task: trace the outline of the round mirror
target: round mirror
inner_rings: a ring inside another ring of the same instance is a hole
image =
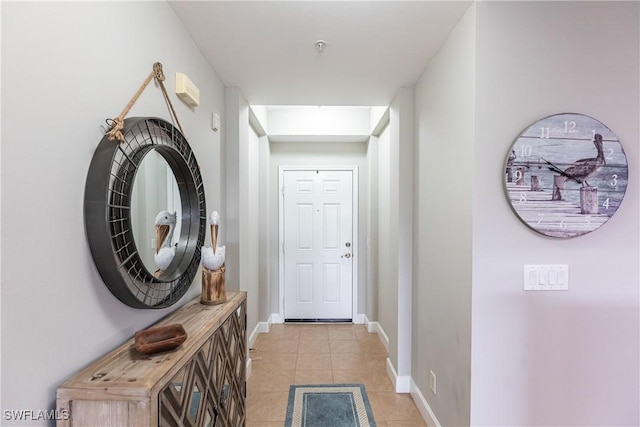
[[[124,142],[111,141],[105,136],[97,147],[89,169],[85,191],[85,225],[90,248],[98,271],[110,291],[125,304],[137,308],[165,308],[177,302],[189,288],[200,264],[200,249],[204,242],[206,222],[206,209],[202,179],[196,159],[184,136],[170,123],[158,118],[129,118],[124,121]],[[153,174],[164,169],[164,187],[156,182],[154,192],[147,193],[148,180],[154,181]],[[154,252],[162,248],[168,249],[170,260],[162,259]],[[150,201],[155,197],[153,193],[162,193],[167,199]],[[141,192],[149,200],[141,203]],[[142,203],[151,206],[142,208]],[[149,230],[154,237],[149,238]]]
[[[181,223],[182,213],[180,195],[176,179],[170,166],[164,158],[157,150],[153,149],[148,152],[141,162],[134,180],[131,201],[131,216],[134,239],[142,262],[148,271],[161,280],[166,274],[170,274],[175,266],[172,261],[180,258],[180,252],[187,248],[181,240]]]

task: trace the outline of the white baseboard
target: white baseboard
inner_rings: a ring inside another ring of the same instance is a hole
[[[257,338],[260,333],[268,333],[270,330],[271,323],[270,320],[266,322],[258,322],[249,337],[248,344],[248,355],[246,363],[246,378],[248,379],[251,373],[252,367],[251,351],[250,350],[253,346]]]
[[[389,351],[389,339],[382,327],[378,322],[373,322],[368,319],[366,315],[364,315],[364,323],[367,328],[368,332],[373,333],[377,333],[381,341],[387,352]]]
[[[441,425],[430,407],[421,391],[418,387],[416,383],[411,378],[410,385],[410,393],[420,413],[428,426],[441,427]]]
[[[395,389],[397,374],[390,360],[390,358],[386,358],[386,371]]]
[[[410,393],[411,387],[410,389],[411,380],[411,376],[398,376],[397,373],[390,360],[390,358],[386,358],[386,370],[388,375],[394,386],[396,393]]]
[[[401,376],[399,377],[389,358],[386,358],[386,371],[395,389],[396,393],[410,393],[423,419],[428,426],[437,427],[441,427],[441,425],[418,387],[411,376]],[[389,349],[389,339],[382,327],[378,322],[369,321],[368,317],[364,315],[364,323],[370,333],[377,333],[381,341],[387,350]]]
[[[270,317],[269,322],[271,324],[283,324],[284,322],[284,318],[282,314],[278,313],[272,313]]]
[[[410,393],[411,389],[411,383],[412,379],[411,376],[398,376],[396,380],[396,393]]]
[[[251,348],[255,342],[255,341],[260,333],[267,333],[270,331],[270,327],[271,323],[269,322],[258,322],[256,326],[250,335],[248,343],[249,343],[249,347]]]
[[[353,317],[352,322],[355,324],[364,324],[366,316],[363,314],[357,314]]]

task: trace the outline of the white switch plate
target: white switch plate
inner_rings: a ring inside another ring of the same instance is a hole
[[[569,280],[569,276],[568,265],[524,265],[524,270],[523,285],[524,290],[568,290]]]
[[[219,114],[215,113],[212,113],[212,130],[217,132],[220,128],[220,118]]]
[[[433,394],[436,395],[437,395],[437,379],[436,374],[432,371],[434,370],[430,370],[429,382],[430,388]]]

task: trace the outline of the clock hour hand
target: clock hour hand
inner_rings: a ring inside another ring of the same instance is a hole
[[[539,158],[544,161],[548,166],[548,169],[552,171],[556,172],[561,175],[568,179],[570,179],[574,181],[579,184],[582,184],[582,181],[568,173],[564,171],[557,166],[545,159],[541,157]]]

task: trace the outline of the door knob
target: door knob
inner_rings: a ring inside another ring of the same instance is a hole
[[[351,256],[351,254],[349,253],[347,253],[343,255],[342,254],[341,258],[350,258]]]

